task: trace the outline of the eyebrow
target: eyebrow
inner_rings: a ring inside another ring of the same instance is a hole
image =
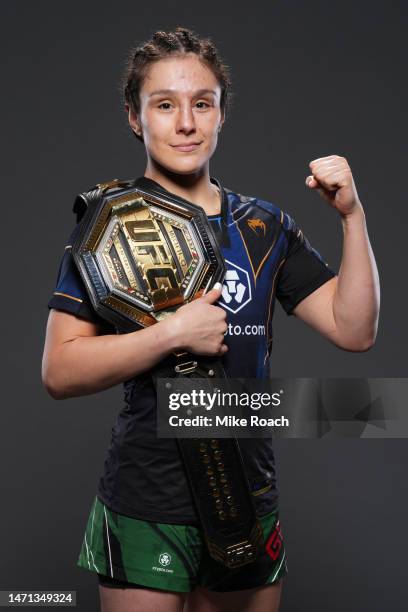
[[[178,92],[176,90],[168,89],[160,89],[162,90],[157,90],[150,93],[148,97],[152,97],[158,95],[173,95]],[[204,95],[209,93],[214,95],[215,97],[216,93],[214,90],[208,89],[201,89],[194,92],[194,96],[199,96]]]

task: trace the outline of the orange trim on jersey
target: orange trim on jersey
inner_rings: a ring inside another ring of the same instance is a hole
[[[268,491],[272,488],[272,485],[270,484],[260,489],[252,492],[253,497],[254,496],[257,496],[262,494]]]
[[[256,284],[256,277],[252,262],[247,246],[244,239],[241,231],[237,222],[236,221],[236,225],[241,237],[241,239],[247,253],[247,254],[251,268],[253,275],[254,281],[255,286]]]
[[[263,264],[268,256],[275,245],[278,235],[276,235],[274,240],[270,248],[267,252],[263,259],[261,261],[258,267],[256,274],[256,276],[258,275]]]
[[[286,260],[286,258],[283,258],[279,264],[277,268],[273,279],[272,286],[271,295],[270,295],[268,311],[268,317],[266,329],[268,330],[269,329],[269,325],[271,314],[271,306],[272,298],[274,294],[275,283],[277,275],[281,267]],[[270,354],[269,345],[272,341],[272,335],[271,338],[267,337],[267,349],[264,360],[264,366],[266,362],[266,361]]]
[[[256,285],[257,277],[266,259],[275,245],[278,235],[276,235],[274,240],[272,244],[263,258],[259,264],[258,268],[257,268],[256,272],[255,272],[251,258],[248,249],[241,231],[237,222],[235,222],[245,248],[250,264],[253,273],[254,283],[256,287]]]
[[[275,239],[271,246],[264,257],[261,261],[258,267],[256,272],[255,272],[249,252],[241,231],[239,227],[238,222],[234,217],[234,214],[240,210],[240,207],[235,210],[230,212],[234,223],[239,232],[247,254],[250,264],[253,275],[254,282],[255,288],[258,274],[266,259],[270,253],[276,242],[279,235],[276,235]],[[284,216],[283,212],[284,211],[280,210],[280,221],[282,225]]]
[[[81,303],[83,302],[83,300],[79,298],[73,296],[60,292],[54,292],[54,295],[59,296],[65,297]]]

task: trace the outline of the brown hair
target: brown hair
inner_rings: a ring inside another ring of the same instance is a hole
[[[135,114],[139,114],[140,108],[140,101],[139,94],[150,65],[155,62],[173,56],[181,56],[192,52],[211,70],[218,81],[221,89],[220,106],[224,116],[231,100],[231,84],[228,67],[219,56],[218,51],[211,39],[201,38],[191,30],[178,26],[174,31],[167,32],[161,31],[156,31],[149,40],[132,49],[127,62],[122,85],[125,102]]]

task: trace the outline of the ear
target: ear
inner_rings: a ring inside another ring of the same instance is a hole
[[[137,116],[133,111],[128,104],[125,104],[125,109],[128,116],[129,125],[135,134],[140,137],[142,134],[142,130],[141,130],[139,121]]]
[[[225,120],[225,114],[226,113],[222,112],[219,126],[218,128],[218,132],[220,132],[224,124]]]

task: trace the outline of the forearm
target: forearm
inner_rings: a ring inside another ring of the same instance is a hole
[[[363,208],[360,204],[354,212],[342,218],[343,231],[344,235],[342,259],[335,293],[333,297],[333,314],[338,334],[343,344],[352,350],[359,350],[370,347],[374,342],[377,330],[380,301],[380,289],[378,272],[373,252],[369,240]]]
[[[52,364],[48,367],[47,380],[47,389],[55,399],[62,399],[94,393],[113,386],[131,378],[151,368],[172,351],[176,349],[175,336],[172,330],[171,317],[150,327],[126,334],[93,336],[79,336],[62,344],[48,361]]]

